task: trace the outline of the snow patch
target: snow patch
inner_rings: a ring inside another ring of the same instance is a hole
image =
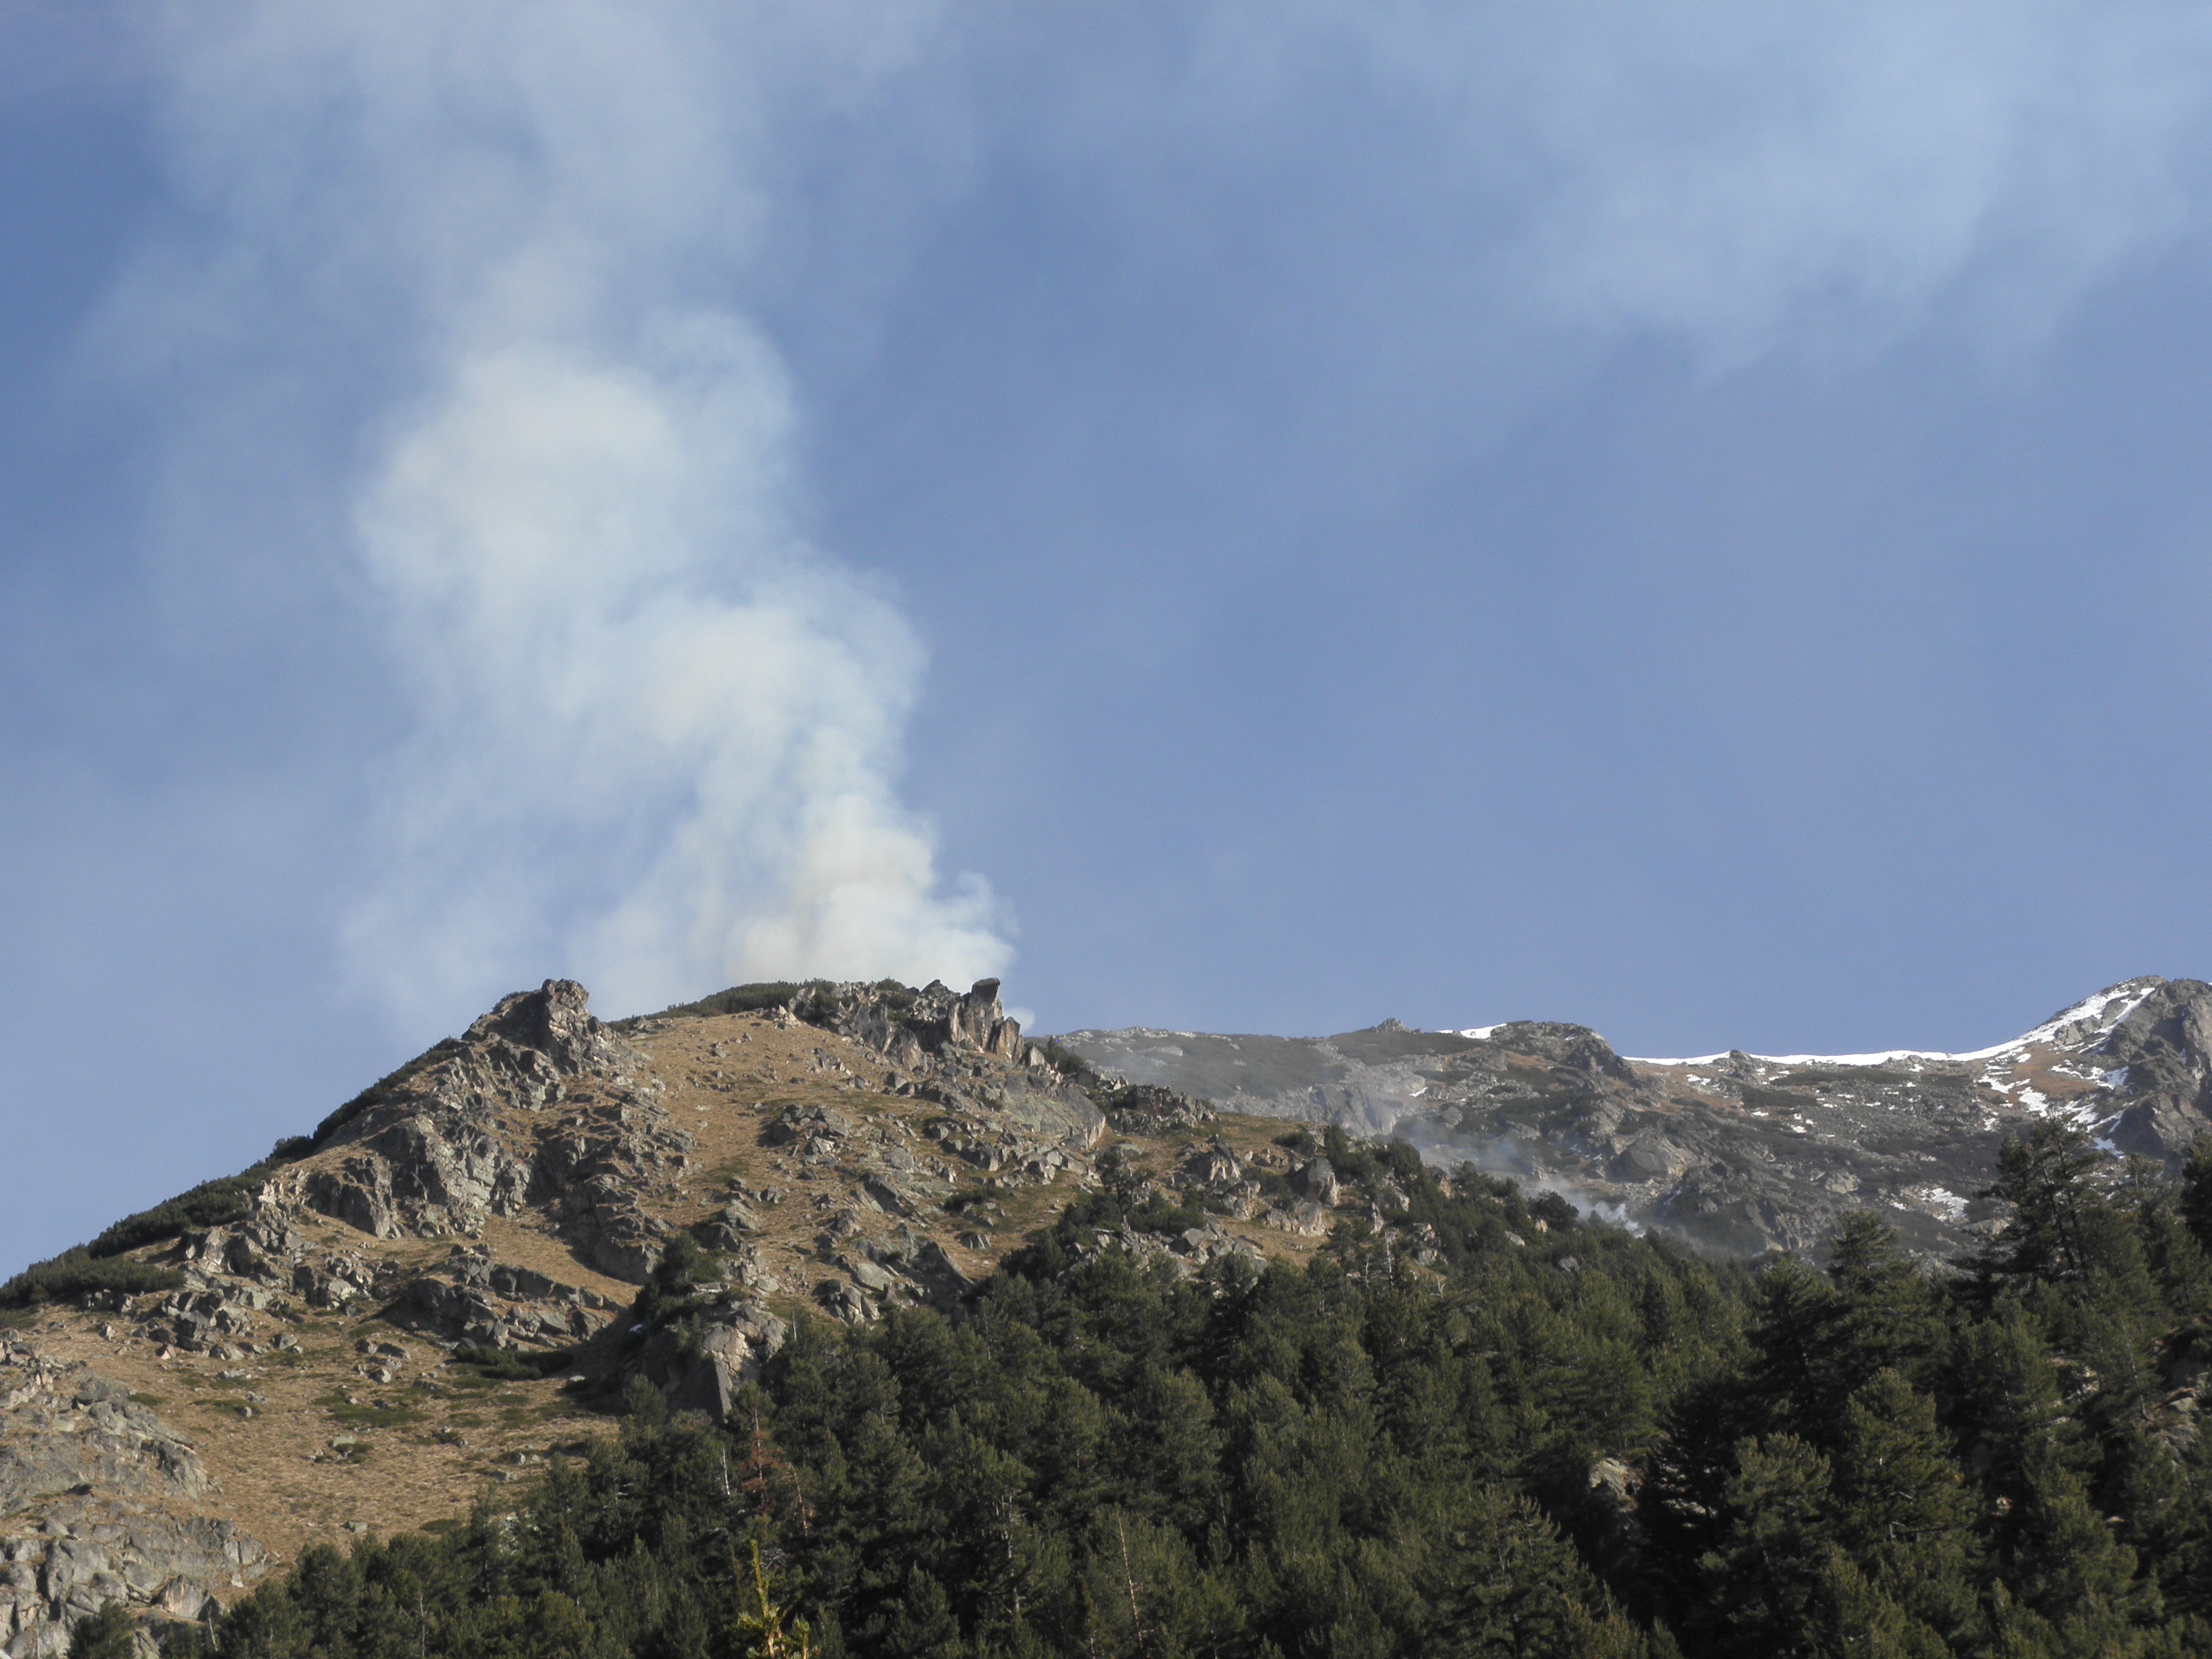
[[[1967,1205],[1966,1200],[1940,1185],[1929,1185],[1910,1189],[1907,1195],[1954,1224],[1962,1223],[1966,1219]]]

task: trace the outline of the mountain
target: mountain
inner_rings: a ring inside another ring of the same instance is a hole
[[[1128,1191],[1159,1185],[1153,1223],[1089,1242],[1192,1273],[1222,1255],[1305,1260],[1361,1194],[1278,1144],[1280,1122],[1215,1111],[1164,1090],[1101,1084],[1065,1052],[1025,1039],[987,980],[966,993],[887,985],[748,986],[655,1017],[605,1025],[569,981],[516,995],[353,1099],[243,1175],[205,1184],[0,1287],[0,1649],[11,1659],[60,1652],[72,1626],[111,1599],[189,1618],[323,1541],[443,1524],[595,1431],[635,1378],[677,1405],[717,1412],[785,1339],[798,1311],[852,1325],[901,1306],[957,1306],[1020,1243],[1110,1168]]]
[[[0,1654],[28,1659],[109,1639],[116,1608],[175,1634],[308,1562],[327,1592],[336,1545],[442,1532],[495,1553],[516,1515],[571,1501],[546,1479],[603,1468],[611,1421],[729,1423],[719,1443],[672,1439],[691,1493],[781,1468],[745,1414],[813,1385],[831,1351],[807,1332],[848,1332],[847,1440],[817,1438],[807,1479],[836,1487],[885,1376],[925,1390],[988,1308],[1013,1367],[1045,1366],[987,1420],[1007,1437],[1035,1414],[1168,1411],[1182,1439],[1114,1488],[1139,1506],[1182,1489],[1177,1459],[1298,1460],[1299,1413],[1335,1414],[1328,1434],[1377,1432],[1356,1378],[1425,1356],[1389,1431],[1411,1446],[1446,1444],[1420,1389],[1456,1389],[1483,1417],[1491,1521],[1558,1563],[1601,1624],[1611,1593],[1650,1588],[1665,1548],[1700,1561],[1718,1497],[1682,1488],[1680,1538],[1637,1518],[1637,1484],[1669,1480],[1662,1436],[1703,1433],[1695,1390],[1741,1370],[1762,1335],[1751,1275],[1726,1258],[1815,1245],[1869,1211],[1928,1255],[1984,1242],[2014,1206],[1981,1201],[2005,1140],[2082,1124],[2108,1147],[2171,1161],[2206,1119],[2212,986],[2143,978],[2098,993],[2012,1042],[1980,1053],[1626,1058],[1585,1027],[1530,1021],[1453,1033],[1382,1027],[1313,1039],[1129,1030],[1033,1041],[1003,1013],[998,988],[815,983],[745,986],[647,1018],[603,1023],[569,981],[513,995],[238,1174],[200,1185],[0,1286]],[[2103,1513],[2129,1512],[2145,1457],[2189,1456],[2212,1336],[2212,1290],[2156,1193],[2091,1240],[2128,1266],[2131,1399]],[[1149,1651],[1128,1553],[1183,1549],[1092,1494],[1034,1559],[1081,1545],[1096,1595],[1127,1596],[1134,1651]],[[2007,1325],[2030,1380],[2064,1375],[2068,1405],[2103,1435],[2099,1377],[2115,1360],[2050,1359]],[[944,1480],[1007,1482],[1018,1464],[918,1421],[906,1458],[950,1458]],[[1936,1320],[1933,1289],[1860,1235],[1853,1272]],[[988,1507],[961,1522],[969,1554],[1014,1545]],[[1257,1439],[1214,1427],[1262,1400],[1292,1414]],[[1431,1471],[1416,1509],[1443,1528],[1459,1476]],[[1183,1371],[1134,1370],[1128,1353],[1173,1339]],[[908,1516],[868,1548],[916,1549],[932,1525]],[[1026,1450],[1025,1481],[1049,1475],[1057,1427]],[[1215,1523],[1177,1498],[1158,1513],[1197,1537]],[[2212,1172],[2183,1207],[2212,1239]],[[1325,1328],[1283,1308],[1351,1296]],[[1992,1309],[1962,1304],[1942,1315],[1989,1331]],[[1897,1350],[1938,1382],[1927,1338]],[[620,1473],[591,1501],[625,1514]]]
[[[1974,1197],[1988,1185],[1999,1144],[2039,1118],[2055,1115],[2083,1123],[2113,1149],[2175,1163],[2212,1119],[2212,984],[2145,976],[2101,990],[2012,1041],[1966,1055],[1899,1051],[1839,1056],[1718,1054],[1685,1059],[1626,1058],[1584,1027],[1529,1020],[1459,1032],[1412,1031],[1395,1021],[1323,1039],[1212,1035],[1142,1028],[1075,1032],[1058,1040],[1110,1075],[1179,1090],[1236,1112],[1339,1125],[1357,1134],[1405,1137],[1447,1166],[1461,1160],[1567,1194],[1586,1210],[1736,1254],[1815,1248],[1853,1211],[1872,1210],[1919,1251],[1948,1256],[1967,1247],[1995,1213]]]

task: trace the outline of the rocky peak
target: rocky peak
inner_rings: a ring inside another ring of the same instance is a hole
[[[985,1054],[1018,1064],[1042,1064],[1041,1053],[1022,1039],[1019,1023],[1007,1017],[999,1000],[1000,981],[988,978],[976,982],[969,992],[958,995],[938,981],[918,990],[892,982],[820,983],[807,987],[793,998],[790,1008],[797,1017],[862,1043],[911,1070],[921,1070],[926,1058],[950,1051]]]
[[[588,1011],[588,994],[582,984],[570,980],[548,980],[536,991],[511,994],[472,1024],[461,1042],[464,1048],[496,1052],[500,1046],[543,1056],[557,1075],[575,1076],[603,1069],[613,1057],[615,1046],[606,1027]]]
[[[702,1006],[607,1026],[592,1017],[583,987],[558,979],[516,995],[362,1092],[243,1178],[223,1206],[181,1198],[118,1224],[129,1260],[89,1262],[83,1283],[25,1293],[42,1339],[114,1375],[114,1387],[10,1363],[0,1330],[0,1656],[59,1659],[69,1622],[108,1600],[188,1615],[251,1576],[259,1553],[420,1524],[549,1456],[642,1377],[674,1405],[725,1414],[804,1311],[857,1325],[901,1307],[964,1302],[1001,1255],[1109,1172],[1174,1224],[1093,1230],[1082,1250],[1126,1249],[1185,1276],[1222,1256],[1310,1252],[1337,1221],[1331,1205],[1281,1186],[1295,1161],[1267,1122],[1216,1113],[1183,1094],[1053,1064],[1005,1014],[995,980],[971,985],[824,984],[737,987]],[[35,1476],[37,1539],[13,1537],[9,1483]],[[201,1536],[200,1470],[245,1532]],[[196,1452],[155,1421],[155,1404],[188,1414]],[[1301,1189],[1351,1201],[1323,1159]],[[159,1523],[114,1521],[100,1504],[144,1504]]]
[[[1588,1209],[1732,1252],[1817,1248],[1853,1210],[1872,1210],[1896,1225],[1912,1249],[1955,1256],[1994,1220],[1976,1196],[1989,1185],[2001,1141],[2043,1116],[2064,1116],[2119,1149],[2172,1162],[2212,1123],[2212,983],[2143,976],[2117,983],[2069,1006],[2014,1040],[1963,1055],[1900,1050],[1836,1056],[1722,1053],[1681,1060],[1630,1059],[1581,1025],[1528,1020],[1459,1032],[1363,1031],[1324,1039],[1158,1031],[1075,1032],[1058,1040],[1097,1065],[1234,1110],[1335,1123],[1354,1133],[1397,1135],[1445,1164],[1462,1160],[1572,1194]]]
[[[2093,1051],[2107,1068],[2105,1080],[2125,1101],[2110,1136],[2122,1148],[2152,1156],[2177,1156],[2212,1118],[2212,984],[2193,980],[2156,982]]]
[[[1637,1079],[1631,1067],[1594,1031],[1578,1025],[1549,1021],[1514,1021],[1491,1028],[1488,1039],[1500,1049],[1542,1058],[1553,1065],[1593,1076],[1603,1076],[1632,1086]]]
[[[588,1013],[587,991],[573,981],[548,980],[536,991],[511,994],[472,1025],[461,1040],[441,1044],[327,1122],[308,1154],[270,1183],[264,1201],[332,1217],[375,1237],[479,1236],[490,1220],[543,1208],[558,1217],[564,1235],[594,1267],[634,1281],[650,1267],[664,1231],[644,1213],[639,1200],[684,1164],[692,1137],[672,1122],[644,1074],[643,1057]]]

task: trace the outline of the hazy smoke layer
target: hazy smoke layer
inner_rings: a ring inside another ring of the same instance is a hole
[[[773,353],[739,314],[700,298],[700,271],[741,272],[758,231],[760,171],[776,95],[823,96],[818,75],[850,92],[898,48],[891,19],[846,32],[830,7],[786,37],[779,12],[538,5],[240,9],[224,32],[184,14],[174,37],[175,131],[221,232],[218,259],[311,344],[359,339],[361,315],[391,318],[375,346],[397,392],[360,415],[372,434],[347,515],[413,730],[380,769],[366,869],[344,937],[358,978],[410,1018],[444,1017],[549,971],[576,973],[618,1007],[649,1007],[740,979],[821,975],[963,979],[1001,967],[1007,955],[981,880],[940,887],[927,829],[900,806],[891,782],[922,658],[915,639],[885,601],[798,539],[786,513],[791,397]]]
[[[948,200],[1007,180],[1084,222],[1106,270],[1162,249],[1158,271],[1236,289],[1222,315],[1277,319],[1289,376],[1309,336],[1349,389],[1290,387],[1287,404],[1389,405],[1426,375],[1482,388],[1468,417],[1491,434],[1628,340],[1659,337],[1715,373],[1762,357],[1884,342],[1942,316],[1996,348],[2035,342],[2080,292],[2186,222],[2205,124],[2212,22],[2155,0],[2016,7],[1967,0],[1568,10],[1338,0],[1077,10],[795,0],[293,3],[175,7],[149,50],[188,223],[120,303],[156,354],[199,354],[191,426],[208,429],[207,386],[228,376],[238,438],[202,440],[265,503],[295,488],[340,501],[352,601],[372,607],[398,678],[406,735],[384,761],[345,936],[357,976],[412,1018],[454,1018],[503,986],[559,969],[634,1007],[741,976],[822,973],[964,977],[1006,960],[986,888],[939,882],[928,836],[892,788],[920,652],[884,599],[802,543],[786,470],[794,401],[742,298],[766,250],[807,243],[841,339],[864,340],[889,312],[902,250]],[[276,429],[289,397],[325,422],[302,437]]]

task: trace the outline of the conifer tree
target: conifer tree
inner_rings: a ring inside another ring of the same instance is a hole
[[[2200,1132],[2194,1141],[2181,1174],[2177,1208],[2182,1219],[2202,1249],[2212,1253],[2212,1132]]]
[[[1872,1587],[1895,1602],[1904,1613],[1954,1648],[1970,1648],[1977,1633],[1977,1586],[1981,1556],[1974,1534],[1974,1503],[1938,1426],[1933,1398],[1916,1391],[1894,1370],[1878,1372],[1847,1404],[1834,1463],[1837,1533]]]
[[[1869,1211],[1847,1215],[1832,1246],[1828,1276],[1837,1295],[1819,1380],[1823,1414],[1834,1413],[1878,1372],[1893,1370],[1916,1383],[1921,1382],[1942,1341],[1942,1325],[1935,1290],[1928,1279],[1900,1248],[1894,1228]]]
[[[1700,1562],[1718,1622],[1717,1635],[1730,1652],[1790,1654],[1809,1651],[1836,1543],[1831,1514],[1832,1473],[1827,1460],[1804,1440],[1787,1433],[1741,1441],[1724,1495],[1731,1523],[1719,1546]]]
[[[741,1603],[730,1634],[731,1644],[739,1659],[814,1659],[810,1629],[806,1620],[792,1618],[792,1605],[775,1603],[757,1540],[749,1544],[748,1562],[736,1573]]]
[[[108,1601],[79,1622],[70,1635],[67,1659],[135,1659],[136,1650],[132,1621],[127,1606],[118,1601]]]

